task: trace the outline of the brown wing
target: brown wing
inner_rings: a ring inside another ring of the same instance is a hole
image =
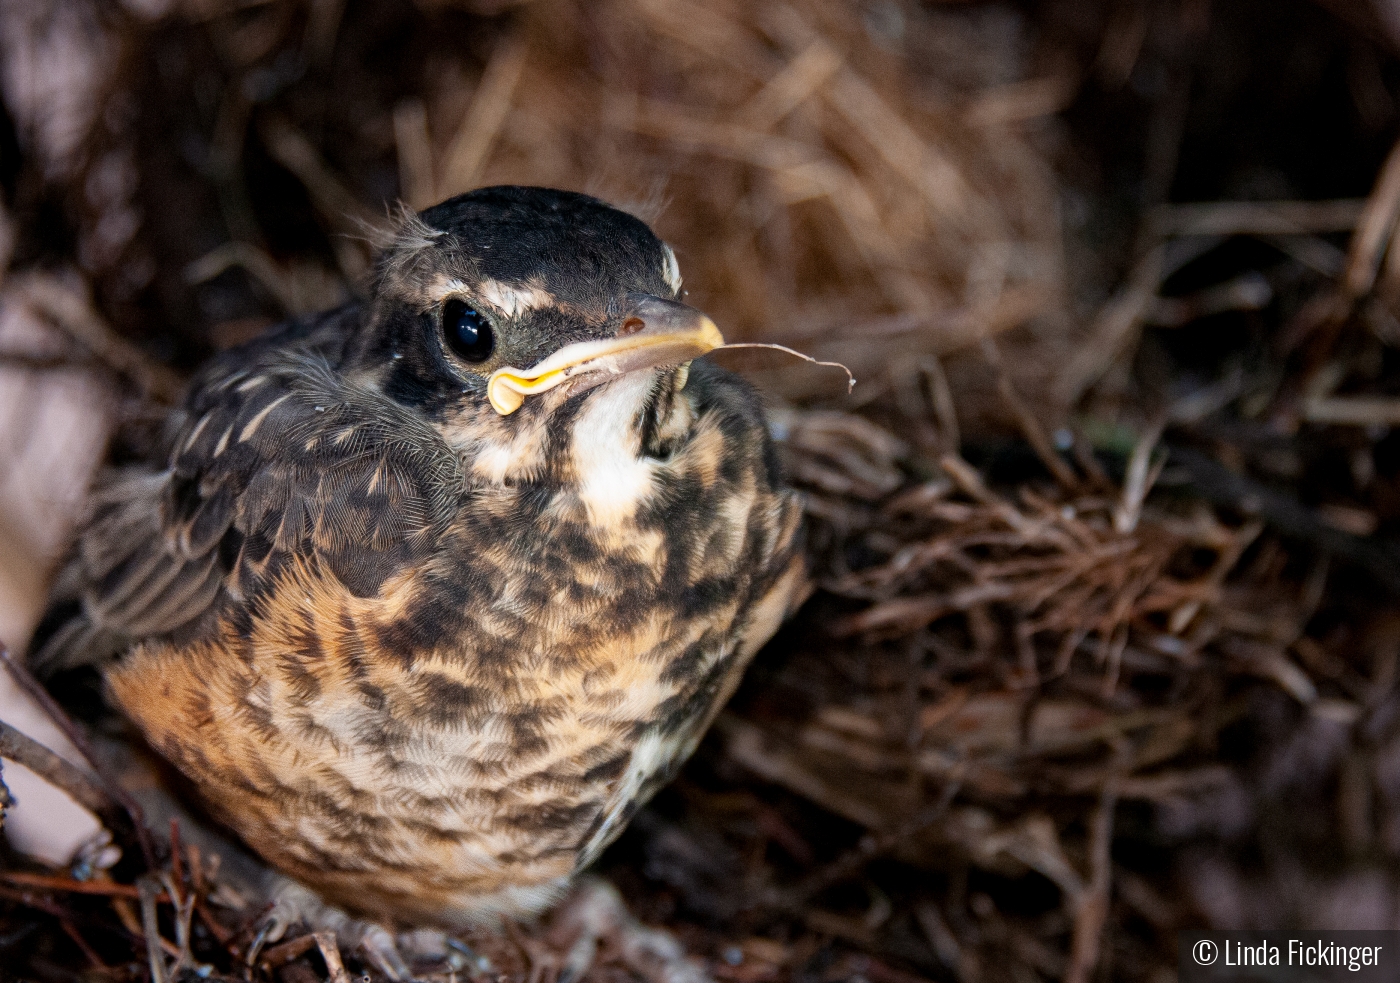
[[[199,637],[219,614],[249,613],[293,557],[313,558],[359,596],[371,596],[392,572],[427,555],[459,506],[465,485],[458,460],[433,429],[397,403],[339,376],[324,358],[296,347],[267,349],[251,357],[217,363],[195,384],[164,469],[128,469],[109,476],[95,493],[91,514],[58,581],[50,611],[31,645],[31,664],[42,674],[107,659],[137,640],[154,637]]]

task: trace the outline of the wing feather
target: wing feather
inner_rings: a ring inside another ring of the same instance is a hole
[[[423,558],[458,510],[465,488],[460,461],[428,424],[378,391],[340,376],[323,356],[296,347],[265,349],[252,363],[219,362],[195,382],[163,468],[131,468],[108,475],[94,495],[91,515],[57,583],[51,613],[31,646],[31,662],[41,674],[104,660],[138,639],[206,632],[225,605],[250,603],[274,584],[291,557],[314,558],[359,596],[371,596],[394,570]]]

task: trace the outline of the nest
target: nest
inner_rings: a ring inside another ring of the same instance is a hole
[[[1380,41],[1295,0],[1290,28],[1259,39],[1252,5],[1210,14],[1199,5],[1041,5],[617,0],[346,5],[335,0],[295,1],[0,2],[7,150],[0,237],[0,390],[11,476],[1,491],[23,530],[0,526],[13,626],[32,616],[77,503],[34,476],[35,430],[63,447],[62,487],[81,488],[110,428],[118,457],[145,441],[192,365],[286,317],[353,296],[395,200],[419,207],[480,184],[535,183],[586,190],[642,214],[676,247],[692,296],[734,339],[779,343],[850,367],[861,383],[849,397],[839,374],[765,353],[720,356],[766,390],[793,484],[804,494],[817,594],[769,646],[695,758],[599,863],[640,920],[670,930],[711,977],[739,982],[1166,978],[1176,964],[1176,930],[1195,927],[1391,927],[1400,911],[1393,861],[1400,848],[1400,562],[1386,540],[1397,520],[1400,263],[1390,245],[1400,210],[1400,155],[1385,156],[1400,102],[1395,54]],[[207,978],[306,983],[380,971],[328,934],[255,939],[260,906],[237,894],[214,856],[172,827],[147,832],[101,776],[68,774],[7,730],[0,753],[56,776],[106,820],[123,858],[102,842],[59,871],[10,854],[0,872],[0,961],[42,980]],[[480,933],[416,953],[422,978],[543,980],[559,969],[568,933],[551,924]],[[1259,69],[1289,114],[1290,85],[1323,94],[1287,124],[1314,142],[1337,141],[1337,162],[1300,161],[1289,139],[1236,133],[1229,84],[1193,69],[1212,58],[1297,67],[1306,52],[1314,73]],[[84,437],[20,422],[15,407],[88,404]],[[629,975],[604,948],[594,978]]]

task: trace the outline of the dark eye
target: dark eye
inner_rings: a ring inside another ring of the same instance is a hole
[[[443,306],[442,325],[445,340],[452,351],[467,362],[480,363],[490,358],[494,348],[494,334],[489,321],[481,314],[459,299],[449,299]]]

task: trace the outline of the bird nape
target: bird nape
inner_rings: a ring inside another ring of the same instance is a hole
[[[406,218],[376,262],[366,301],[295,322],[216,358],[194,378],[157,457],[103,475],[30,660],[43,673],[97,662],[110,699],[197,788],[206,805],[273,866],[354,915],[387,922],[450,926],[537,913],[555,901],[690,753],[758,648],[808,591],[798,534],[801,509],[783,486],[758,396],[744,381],[698,358],[723,342],[710,319],[682,303],[677,257],[642,221],[583,194],[502,186],[468,193]]]

